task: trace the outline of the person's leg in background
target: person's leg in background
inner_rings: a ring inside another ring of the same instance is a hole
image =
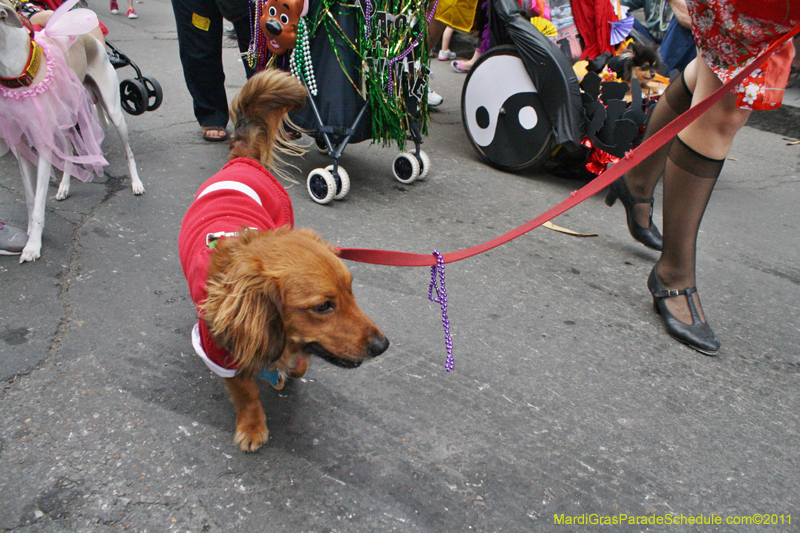
[[[618,197],[625,207],[629,229],[634,238],[647,246],[656,250],[661,250],[662,237],[657,228],[652,222],[652,210],[654,190],[664,171],[671,142],[668,142],[632,169],[625,175],[610,185],[606,201],[611,206]],[[649,117],[645,133],[644,140],[648,139],[681,114],[690,108],[696,81],[696,70],[693,64],[671,82]]]
[[[428,40],[427,40],[429,55],[442,37],[447,26],[442,22],[432,16],[428,25]],[[428,106],[433,107],[440,106],[443,102],[443,97],[434,91],[430,86],[430,81],[429,83],[427,100]],[[436,6],[435,2],[430,5],[431,10]],[[430,15],[430,11],[427,13]]]
[[[129,19],[136,19],[139,17],[138,16],[133,6],[133,0],[127,0],[128,8],[126,12],[126,17]]]
[[[444,23],[438,20],[433,16],[428,25],[428,47],[429,51],[432,51],[436,45],[443,36],[444,32],[447,27]]]
[[[133,0],[127,0],[128,10],[127,8],[126,14],[127,18],[132,19],[138,18],[133,6]],[[115,15],[119,13],[118,0],[110,0],[109,6],[111,14]]]
[[[180,55],[185,81],[193,100],[194,114],[204,133],[206,140],[224,140],[227,136],[225,129],[228,122],[228,109],[227,96],[224,85],[225,79],[222,60],[222,16],[214,0],[172,0],[178,35]]]
[[[472,57],[468,60],[456,60],[451,63],[451,65],[456,72],[463,73],[467,73],[478,59],[482,56],[481,51],[477,47],[473,53]]]
[[[250,16],[244,16],[232,22],[236,35],[238,46],[240,53],[247,52],[251,39]],[[246,75],[248,79],[256,72],[248,65],[247,61],[242,58]]]
[[[477,6],[474,25],[479,30],[479,40],[478,45],[475,49],[472,56],[469,60],[457,60],[452,62],[451,65],[456,72],[463,73],[468,72],[480,57],[490,49],[490,39],[488,23],[489,16],[488,11],[489,7],[487,2],[479,2]]]
[[[447,26],[443,31],[441,42],[442,43],[437,58],[440,61],[454,60],[456,58],[456,54],[450,50],[450,43],[454,32],[453,27]]]

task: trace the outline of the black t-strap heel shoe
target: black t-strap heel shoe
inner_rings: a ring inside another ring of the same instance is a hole
[[[706,355],[712,356],[717,355],[720,347],[720,341],[710,327],[707,322],[703,322],[696,307],[693,294],[697,292],[696,286],[681,290],[669,290],[664,288],[659,281],[656,272],[655,265],[648,279],[647,285],[654,299],[654,310],[662,316],[668,333],[673,338]],[[665,303],[666,298],[676,297],[684,294],[687,300],[693,323],[691,325],[683,323],[671,314]]]
[[[654,224],[652,219],[653,209],[653,198],[645,200],[636,198],[632,195],[623,177],[621,177],[608,186],[608,190],[605,202],[607,206],[612,206],[618,198],[626,209],[627,223],[631,236],[636,240],[648,247],[661,252],[663,245],[663,239],[658,229]],[[648,228],[643,227],[636,221],[634,213],[634,204],[650,204],[650,223]]]

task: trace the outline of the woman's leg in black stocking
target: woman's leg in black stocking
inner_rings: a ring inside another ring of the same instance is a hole
[[[679,136],[672,142],[668,155],[664,177],[664,205],[663,228],[664,246],[657,270],[659,280],[664,287],[682,289],[695,286],[696,242],[701,221],[724,161],[707,158],[684,143]],[[686,296],[678,296],[667,301],[667,306],[675,317],[687,324],[692,324],[692,319],[687,305],[677,300],[683,300]],[[702,318],[702,310],[696,293],[694,293],[695,303]]]
[[[653,110],[646,128],[644,137],[645,141],[691,107],[693,92],[687,83],[685,76],[692,78],[692,72],[687,72],[679,75],[668,87]],[[628,172],[624,178],[632,195],[637,198],[642,199],[652,198],[656,185],[664,170],[670,143],[668,142]],[[643,227],[649,227],[650,209],[649,204],[635,204],[634,209],[636,221]]]
[[[695,286],[696,240],[702,218],[723,163],[729,152],[736,134],[746,122],[750,112],[737,108],[735,95],[729,93],[680,133],[678,139],[673,141],[668,152],[669,157],[665,169],[663,215],[663,251],[657,266],[658,279],[665,288],[679,290]],[[696,60],[696,85],[693,99],[695,104],[703,100],[721,86],[720,81],[703,60]],[[673,316],[690,325],[692,321],[685,296],[665,299],[667,306]],[[693,294],[701,316],[704,319],[697,294]]]

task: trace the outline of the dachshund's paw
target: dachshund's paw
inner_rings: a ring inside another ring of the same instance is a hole
[[[269,432],[265,424],[259,424],[257,425],[246,425],[241,427],[237,427],[234,438],[234,443],[238,445],[243,452],[255,452],[264,444],[268,441]]]

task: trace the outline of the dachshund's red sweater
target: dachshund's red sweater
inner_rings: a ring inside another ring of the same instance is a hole
[[[286,191],[273,175],[257,162],[247,158],[238,158],[231,161],[201,186],[183,220],[178,242],[181,265],[189,286],[192,301],[198,306],[207,298],[206,281],[212,248],[208,247],[208,235],[220,233],[236,233],[244,227],[262,229],[274,229],[286,225],[293,227],[294,222],[291,201]],[[192,343],[197,353],[215,373],[223,377],[233,377],[236,373],[236,365],[225,349],[218,347],[209,334],[205,321],[200,316],[192,332]]]

